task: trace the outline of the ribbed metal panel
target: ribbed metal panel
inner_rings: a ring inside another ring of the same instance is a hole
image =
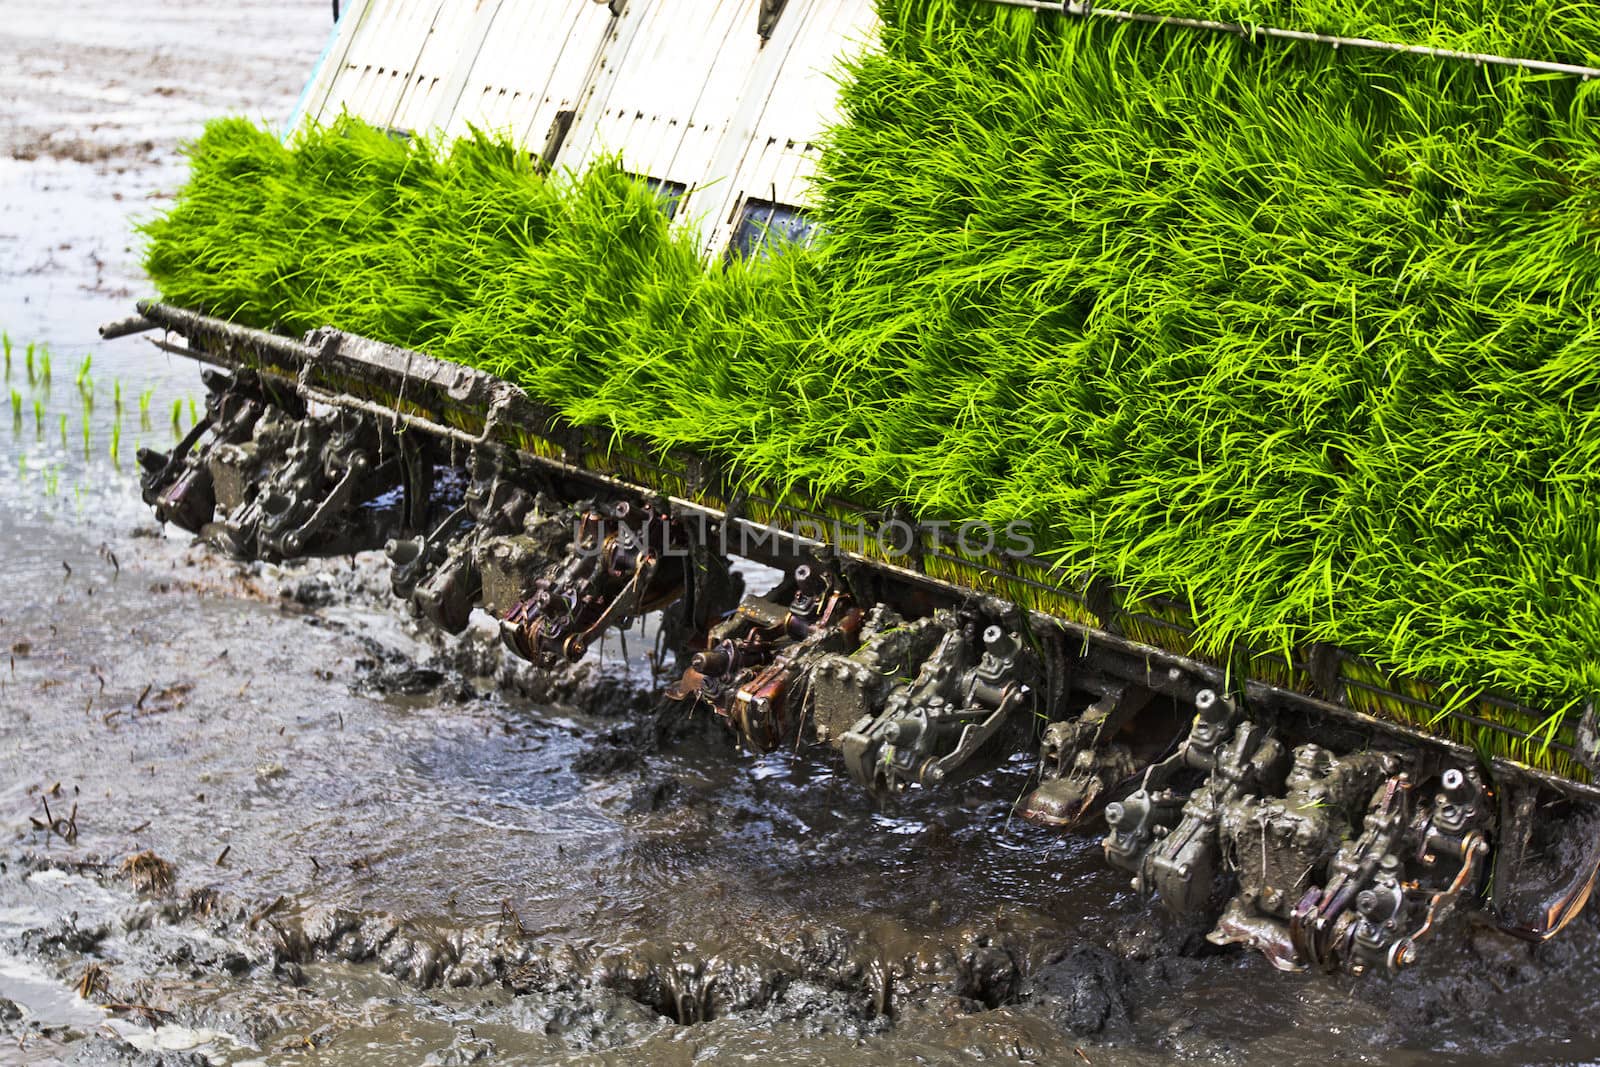
[[[803,207],[809,200],[809,182],[815,170],[820,136],[837,116],[838,85],[835,76],[843,57],[858,52],[875,38],[877,21],[871,0],[790,0],[710,169],[724,179],[699,191],[690,213],[704,220],[705,252],[717,256],[726,248],[748,198]]]
[[[715,178],[711,166],[745,91],[763,46],[758,31],[760,0],[631,0],[603,54],[601,72],[591,97],[584,103],[560,163],[580,170],[605,154],[619,153],[629,169],[641,175],[694,187]]]
[[[456,24],[447,14],[445,0],[369,0],[357,21],[345,31],[350,40],[320,102],[313,101],[306,114],[312,122],[327,123],[345,110],[383,128],[412,129],[398,124],[402,102],[419,91],[427,92],[430,80],[448,73],[419,69],[430,49],[436,27]]]
[[[594,72],[600,47],[613,20],[607,5],[586,0],[497,0],[475,54],[467,58],[459,91],[436,121],[450,137],[465,135],[470,127],[511,136],[532,151],[543,150],[559,112],[574,110]]]

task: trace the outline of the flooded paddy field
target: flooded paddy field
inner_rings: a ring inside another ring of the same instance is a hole
[[[0,1063],[797,1063],[1578,1063],[1600,1058],[1589,1007],[1600,988],[1594,923],[1536,950],[1460,921],[1419,970],[1394,981],[1279,975],[1254,954],[1210,949],[1202,934],[1139,904],[1090,836],[1053,834],[1010,817],[1032,767],[1021,759],[881,809],[826,756],[803,751],[750,758],[711,723],[657,712],[648,693],[648,665],[611,643],[576,670],[548,680],[503,662],[487,626],[448,641],[418,631],[389,598],[381,559],[343,558],[285,567],[237,564],[154,522],[137,497],[134,450],[168,446],[203,394],[197,368],[135,338],[101,344],[94,331],[145,293],[133,230],[184,178],[176,147],[212,115],[286,116],[329,31],[326,3],[99,3],[72,7],[6,0],[0,21],[0,326],[12,343],[0,424],[0,1031]]]

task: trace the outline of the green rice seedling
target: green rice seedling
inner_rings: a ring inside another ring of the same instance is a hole
[[[112,422],[109,446],[109,454],[114,468],[120,471],[120,453],[121,421],[119,417]]]
[[[35,419],[36,436],[42,436],[43,430],[43,404],[40,398],[33,399],[33,411]]]
[[[25,353],[25,366],[28,384],[31,385],[35,384],[35,353],[36,347],[34,343],[30,343],[26,346]]]
[[[51,360],[50,353],[47,347],[42,346],[40,352],[40,382],[47,387],[51,384]]]
[[[171,416],[171,427],[175,438],[182,436],[181,421],[182,407],[182,403],[181,399],[174,399]]]
[[[122,392],[120,379],[114,379],[114,409],[117,413],[119,417],[122,410]]]
[[[11,371],[13,344],[9,334],[5,332],[0,332],[0,349],[3,349],[5,374],[5,378],[9,380]]]
[[[1571,715],[1531,720],[1466,702],[1499,728],[1477,737],[1458,719],[1422,719],[1385,687],[1426,678],[1436,699],[1494,689],[1554,710],[1600,694],[1600,514],[1600,424],[1591,407],[1600,368],[1600,279],[1590,191],[1600,166],[1600,86],[1535,72],[1007,10],[966,0],[882,0],[882,40],[843,71],[840,121],[828,134],[814,193],[821,239],[751,263],[701,263],[694,238],[669,226],[654,195],[611,159],[580,175],[542,175],[514,145],[477,134],[453,144],[396,141],[351,119],[300,134],[290,145],[240,119],[214,122],[190,149],[191,177],[169,213],[146,226],[146,266],[167,300],[291,335],[325,323],[479,367],[512,381],[598,437],[722,459],[770,510],[837,497],[933,519],[1029,523],[1045,573],[1062,588],[1027,595],[1078,614],[1090,577],[1117,583],[1141,634],[1226,663],[1248,648],[1265,671],[1294,683],[1294,651],[1325,642],[1366,657],[1371,710],[1550,768]],[[1383,25],[1433,43],[1474,39],[1484,48],[1591,49],[1592,20],[1520,0],[1475,13],[1405,1],[1380,12],[1345,0],[1307,0],[1255,12],[1260,20],[1340,28]],[[640,469],[655,457],[607,452],[593,461]]]
[[[139,394],[139,405],[140,427],[144,432],[152,429],[150,410],[154,389],[148,388]]]
[[[198,410],[195,399],[191,396],[187,398],[187,403],[190,426],[192,427],[197,424],[199,419]]]
[[[47,497],[53,497],[57,495],[59,488],[59,468],[52,465],[46,469],[44,477],[45,485],[45,492]]]
[[[91,375],[92,361],[92,354],[86,354],[78,370],[75,381],[76,388],[90,405],[94,394],[94,383]]]
[[[13,388],[10,392],[10,398],[13,415],[14,423],[17,428],[20,428],[22,421],[22,410],[23,398],[20,392]]]
[[[64,448],[68,445],[68,436],[67,432],[68,426],[68,416],[64,413],[59,416],[59,433],[61,446]]]

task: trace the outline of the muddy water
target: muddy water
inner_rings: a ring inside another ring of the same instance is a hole
[[[1592,924],[1537,953],[1481,931],[1457,930],[1431,966],[1394,984],[1276,975],[1252,956],[1204,951],[1199,933],[1140,907],[1099,860],[1093,839],[1049,834],[1008,818],[1030,766],[1009,760],[964,783],[880,811],[815,752],[744,757],[708,724],[654,719],[618,680],[629,670],[615,647],[549,687],[498,662],[486,633],[444,644],[411,630],[387,601],[376,561],[341,559],[285,569],[234,565],[153,524],[138,501],[131,462],[137,445],[166,446],[201,392],[196,371],[135,339],[100,345],[93,330],[145,292],[130,226],[182,181],[174,146],[214,113],[284,116],[329,29],[326,3],[6,3],[0,8],[0,326],[10,337],[20,419],[0,408],[0,1048],[0,1062],[299,1063],[953,1063],[979,1059],[1061,1063],[1582,1062],[1600,1055],[1585,1008],[1600,988]]]

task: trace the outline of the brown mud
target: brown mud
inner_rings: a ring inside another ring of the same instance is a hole
[[[1140,904],[1099,857],[1095,837],[1047,833],[1010,817],[1031,761],[997,760],[969,779],[879,809],[822,753],[741,754],[713,724],[656,709],[643,663],[614,644],[555,679],[504,662],[487,627],[457,643],[419,634],[387,598],[385,570],[367,556],[280,567],[235,564],[154,525],[136,498],[133,446],[170,442],[169,410],[201,392],[196,370],[133,339],[101,346],[93,331],[145,291],[130,226],[183,180],[175,146],[215,113],[285,116],[327,35],[326,3],[143,3],[6,3],[0,25],[0,324],[17,346],[4,390],[18,390],[23,417],[0,427],[0,1063],[691,1063],[724,1059],[777,1064],[1008,1061],[1073,1064],[1348,1062],[1575,1063],[1600,1057],[1587,1009],[1600,987],[1593,923],[1537,951],[1461,922],[1417,972],[1392,981],[1278,975],[1260,958],[1207,948],[1202,933]],[[22,345],[49,344],[54,378],[26,374]]]

